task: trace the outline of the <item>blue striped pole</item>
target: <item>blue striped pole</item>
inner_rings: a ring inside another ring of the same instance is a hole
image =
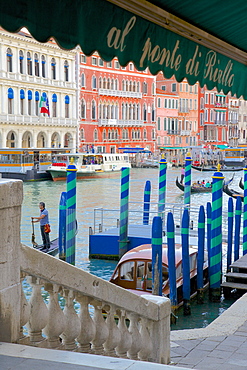
[[[244,204],[243,221],[243,254],[244,256],[247,252],[247,168],[244,168]]]
[[[175,238],[174,229],[175,231],[173,214],[170,211],[167,216],[167,230],[168,260],[169,278],[170,292],[169,297],[171,302],[171,306],[172,312],[177,309],[177,298],[176,277],[176,273],[175,252]]]
[[[207,202],[207,207],[206,212],[207,210],[207,243],[208,261],[208,271],[210,268],[210,259],[211,241],[211,223],[212,211],[212,207],[210,202]]]
[[[182,220],[181,236],[182,240],[182,258],[183,280],[183,309],[184,315],[190,315],[191,313],[190,302],[190,269],[189,248],[189,213],[188,208],[185,208],[183,213]]]
[[[242,197],[238,196],[236,201],[235,216],[235,224],[234,243],[234,261],[238,260],[239,258],[240,239],[241,218],[242,208],[242,203],[241,198]]]
[[[69,264],[75,265],[75,261],[76,231],[76,175],[77,169],[74,164],[69,164],[67,171],[67,200],[66,205],[67,203],[66,212],[66,262],[71,263]]]
[[[153,218],[152,229],[152,294],[162,296],[162,221],[161,217],[155,217]]]
[[[66,204],[67,194],[66,192],[62,192],[60,197],[59,210],[59,241],[58,239],[59,245],[59,258],[63,260],[65,260],[66,256]]]
[[[159,194],[158,211],[159,217],[160,215],[163,219],[163,213],[165,209],[165,205],[166,189],[166,178],[167,164],[166,159],[162,158],[161,160],[160,158],[160,163],[159,182]]]
[[[221,289],[220,290],[221,280],[222,254],[222,193],[223,181],[224,177],[221,172],[215,172],[212,178],[212,215],[211,234],[212,236],[210,252],[210,270],[209,268],[210,276],[210,287],[209,292],[211,301],[217,302],[220,301]]]
[[[184,189],[184,204],[186,205],[190,205],[191,191],[191,165],[192,159],[190,153],[188,152],[186,157],[185,160],[185,170]]]
[[[233,199],[230,197],[229,196],[228,203],[228,237],[227,256],[227,272],[229,272],[232,259],[232,251],[233,233],[233,224],[234,216],[233,203]]]
[[[197,302],[199,303],[203,303],[203,290],[204,286],[203,281],[203,275],[204,255],[205,235],[205,214],[204,207],[200,206],[198,221],[198,244],[197,265]]]
[[[121,188],[120,209],[120,225],[119,246],[119,257],[122,257],[124,253],[128,251],[128,217],[129,195],[129,177],[130,169],[125,167],[123,167],[121,171]]]
[[[147,179],[145,186],[144,193],[144,197],[143,214],[143,225],[147,225],[149,224],[149,220],[150,204],[151,185],[151,182],[148,180]]]

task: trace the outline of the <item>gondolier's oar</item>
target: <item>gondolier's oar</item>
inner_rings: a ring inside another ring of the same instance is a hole
[[[31,239],[34,248],[38,246],[38,245],[35,241],[34,227],[34,223],[32,218],[32,241]]]

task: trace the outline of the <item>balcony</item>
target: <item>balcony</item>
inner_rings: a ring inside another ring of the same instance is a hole
[[[139,126],[139,127],[144,125],[144,121],[142,120],[128,120],[110,119],[99,119],[98,122],[98,126],[122,126],[120,127],[127,126],[131,127],[130,126],[134,127],[135,126]]]
[[[167,133],[169,135],[181,135],[181,131],[179,130],[168,130]]]
[[[71,118],[52,117],[34,116],[24,115],[4,114],[0,114],[0,122],[3,123],[10,123],[24,125],[22,124],[35,125],[53,126],[64,127],[77,127],[77,119]]]
[[[236,109],[234,110],[239,109],[239,105],[234,105],[230,104],[229,107],[231,109]]]
[[[238,120],[235,119],[231,119],[227,121],[229,122],[227,123],[232,124],[238,124]]]
[[[214,105],[215,105],[215,108],[227,108],[227,104],[225,103],[216,102]]]
[[[216,120],[214,121],[215,125],[226,126],[227,125],[227,121]]]
[[[189,108],[188,107],[180,106],[178,110],[180,113],[189,113]]]
[[[183,136],[189,136],[190,134],[190,130],[181,130],[181,131],[180,135]]]
[[[217,139],[215,135],[214,137],[210,136],[211,137],[204,137],[204,141],[209,142],[213,142],[217,141]]]
[[[138,92],[126,91],[117,90],[105,89],[98,89],[99,95],[111,96],[122,97],[128,97],[141,99],[142,97],[142,93]]]

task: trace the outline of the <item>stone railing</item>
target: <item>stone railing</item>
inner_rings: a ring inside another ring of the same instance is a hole
[[[32,293],[28,303],[23,290],[21,296],[21,326],[19,343],[49,348],[61,349],[134,359],[165,363],[169,363],[170,302],[167,298],[148,295],[143,298],[57,259],[26,246],[21,246],[21,278],[26,277],[32,288]],[[43,286],[50,300],[47,306],[43,299],[41,290]],[[62,296],[66,302],[63,310],[59,304],[58,295]],[[28,335],[24,337],[22,328],[23,324],[28,326]],[[76,301],[76,306],[80,305],[79,314],[77,314],[74,307]],[[101,311],[105,312],[105,319]]]
[[[1,225],[0,254],[1,275],[0,284],[0,341],[33,345],[37,347],[54,348],[144,360],[161,363],[169,363],[170,355],[170,299],[150,295],[141,297],[55,258],[20,243],[20,229],[23,186],[22,182],[18,180],[0,179],[0,221]],[[24,278],[30,284],[32,292],[30,298],[26,297],[28,289],[23,290],[22,285]],[[66,302],[63,307],[61,301]]]

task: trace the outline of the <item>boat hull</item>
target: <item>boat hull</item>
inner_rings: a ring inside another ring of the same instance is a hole
[[[206,187],[200,186],[196,187],[192,185],[191,188],[191,193],[203,193],[212,192],[212,187]],[[177,177],[176,182],[176,186],[182,191],[184,191],[184,185],[179,182]]]
[[[45,171],[29,170],[25,172],[2,172],[1,174],[2,178],[15,179],[21,180],[24,182],[39,181],[43,181],[52,180],[52,179],[51,175],[47,172]]]
[[[191,167],[196,170],[198,171],[205,172],[216,172],[218,171],[216,167],[214,168],[210,168],[194,166],[192,165]],[[220,169],[220,172],[231,172],[242,171],[243,169],[243,167],[230,167],[228,168]]]
[[[85,172],[77,171],[77,180],[81,180],[99,178],[106,178],[111,177],[115,175],[116,176],[122,171],[120,170],[114,170],[112,171],[99,171]],[[50,169],[46,171],[50,174],[53,181],[66,181],[67,177],[67,172],[63,170],[52,170]]]

